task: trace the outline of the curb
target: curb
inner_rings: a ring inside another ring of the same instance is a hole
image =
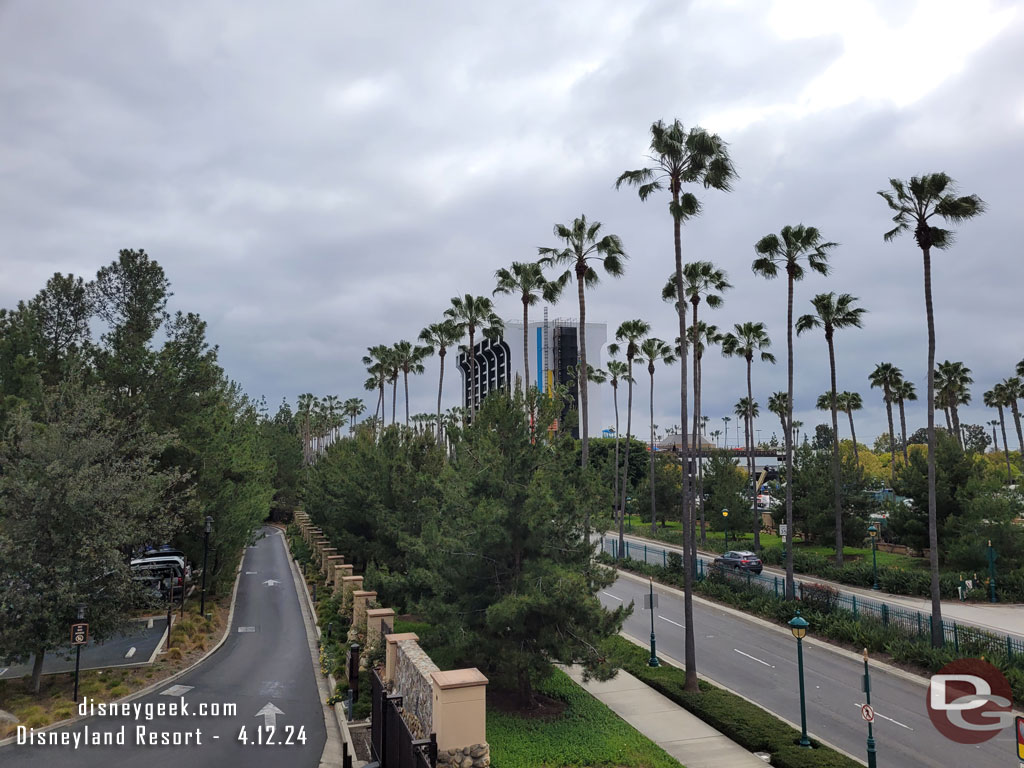
[[[306,583],[288,547],[287,535],[283,530],[281,533],[293,579],[297,588],[305,598],[305,606],[308,611],[309,621],[307,629],[312,628],[315,634],[314,648],[318,646],[322,633],[317,620],[316,609]],[[354,741],[349,730],[343,703],[334,703],[330,708],[333,712],[336,726],[342,742],[347,743],[351,755],[355,755]],[[317,681],[317,687],[321,694],[328,694],[323,698],[324,702],[335,691],[337,682],[331,673],[327,675],[326,682],[330,687],[325,691],[323,685],[324,679],[315,658],[312,658],[314,675]],[[320,760],[320,766],[341,764],[329,762],[323,754]],[[362,765],[364,764],[353,757],[353,765]],[[330,743],[329,739],[325,746],[325,755]],[[329,723],[325,712],[325,726]]]
[[[775,718],[800,732],[800,725],[793,722],[753,700],[703,674],[698,672],[698,678],[734,695],[761,709]],[[867,762],[856,756],[808,731],[808,735],[812,737],[817,741],[839,753],[867,767]],[[671,656],[659,651],[658,658],[667,662],[672,666],[681,669],[685,669],[685,664]],[[618,634],[624,638],[641,648],[647,648],[648,644],[622,631]],[[699,719],[698,715],[691,713]]]
[[[244,552],[236,571],[236,576],[233,588],[229,612],[223,633],[219,641],[201,657],[187,667],[147,686],[112,702],[117,703],[129,702],[146,695],[159,688],[183,676],[200,665],[221,648],[229,636],[236,604],[237,592],[240,581],[241,570],[244,557]],[[63,727],[85,718],[81,716],[76,716],[34,730],[38,732],[44,732]],[[16,742],[16,735],[0,740],[0,748]],[[164,635],[169,636],[172,627],[168,626]]]

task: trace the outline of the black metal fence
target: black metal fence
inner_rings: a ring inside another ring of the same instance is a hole
[[[376,670],[371,670],[371,745],[374,757],[382,768],[436,768],[437,758],[436,734],[432,734],[426,739],[416,739],[402,716],[402,696],[390,695]]]

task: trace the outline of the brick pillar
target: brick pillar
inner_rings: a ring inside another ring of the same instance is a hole
[[[353,566],[349,564],[347,565],[338,565],[334,566],[333,591],[335,594],[342,590],[343,586],[343,579],[346,577],[351,577],[353,574]]]
[[[367,616],[368,604],[376,598],[378,592],[374,591],[355,590],[353,593],[353,615],[352,626],[359,627],[366,623]]]
[[[326,577],[326,584],[331,585],[334,583],[335,571],[336,566],[344,564],[344,556],[334,554],[336,555],[329,555],[325,564]]]
[[[380,642],[382,638],[382,621],[387,621],[393,628],[393,618],[395,614],[394,610],[390,608],[367,609],[367,646],[377,646]]]
[[[438,766],[450,766],[457,768],[466,765],[467,757],[474,768],[483,768],[490,764],[489,749],[486,739],[486,692],[487,678],[476,668],[448,671],[438,671],[431,673],[433,693],[433,727],[437,737],[438,753]]]
[[[391,683],[394,679],[397,662],[397,655],[398,643],[407,640],[411,640],[418,641],[418,636],[414,633],[397,633],[384,636],[387,643],[385,661],[385,680]]]
[[[337,547],[328,546],[321,549],[321,571],[325,576],[329,574],[328,566],[329,560],[331,557],[337,554]]]
[[[363,577],[361,576],[347,576],[342,578],[342,586],[343,602],[349,603],[353,592],[362,589]]]

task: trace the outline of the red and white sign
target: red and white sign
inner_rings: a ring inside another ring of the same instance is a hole
[[[863,719],[868,722],[873,722],[875,715],[873,708],[868,704],[864,704],[861,708],[861,714]]]

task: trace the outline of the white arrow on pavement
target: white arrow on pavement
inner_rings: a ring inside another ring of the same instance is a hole
[[[277,580],[271,579],[269,579],[263,582],[266,586],[271,586],[269,587],[275,586],[281,582]]]
[[[280,714],[284,714],[283,711],[278,708],[269,701],[267,704],[262,707],[260,711],[256,713],[255,717],[264,717],[264,728],[272,728],[276,727],[276,716]]]

